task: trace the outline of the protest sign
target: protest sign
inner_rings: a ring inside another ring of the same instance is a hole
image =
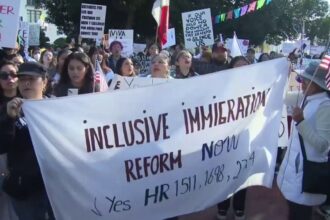
[[[114,41],[116,40],[121,42],[123,46],[122,55],[126,57],[128,57],[133,54],[133,47],[134,35],[134,31],[132,30],[126,30],[114,29],[110,29],[109,32],[109,45]]]
[[[140,44],[134,43],[133,46],[133,50],[134,54],[136,54],[140,52],[142,52],[143,53],[146,48],[146,44]]]
[[[40,44],[40,25],[38,24],[29,24],[29,46],[39,46]]]
[[[296,52],[304,45],[305,45],[304,51],[306,52],[310,50],[310,41],[308,40],[298,40],[290,42],[285,42],[281,44],[282,48],[282,53],[284,54],[288,54],[292,52],[293,52],[294,49],[297,49]]]
[[[16,48],[17,32],[18,34],[19,24],[19,14],[20,0],[2,0],[0,4],[1,9],[0,12],[0,47]]]
[[[194,48],[202,46],[212,45],[214,43],[213,28],[211,18],[211,14],[210,9],[202,9],[204,10],[199,10],[183,13],[182,14],[182,19],[184,32],[185,46],[187,48]]]
[[[166,44],[163,45],[163,48],[166,48],[176,45],[176,41],[175,28],[170,28],[172,29],[168,29],[167,36],[167,40]]]
[[[144,54],[145,53],[140,52],[138,53],[133,55],[132,58],[133,59],[140,65],[140,75],[144,76],[150,73],[151,63],[151,57]]]
[[[326,47],[324,46],[310,46],[310,55],[322,55],[320,54],[326,50]]]
[[[20,21],[19,32],[18,30],[19,41],[20,45],[24,47],[24,52],[27,56],[28,52],[29,42],[29,23],[27,22]]]
[[[109,91],[118,90],[123,90],[128,89],[137,88],[164,83],[169,81],[170,79],[159,78],[143,77],[124,77],[117,74],[115,74],[114,78],[113,78],[110,86],[109,87]]]
[[[83,38],[98,39],[102,39],[104,32],[105,21],[106,13],[106,6],[102,5],[88,4],[82,3],[81,5],[81,9],[80,30],[80,36]]]
[[[158,85],[126,90],[35,101],[24,101],[23,108],[47,191],[56,219],[77,219],[81,220],[100,219],[162,219],[202,210],[224,200],[234,192],[246,187],[254,185],[272,186],[278,142],[278,132],[282,113],[284,88],[287,80],[288,64],[285,58],[182,80],[175,80]],[[64,105],[67,111],[61,111]]]
[[[240,49],[244,56],[246,54],[249,47],[249,40],[247,39],[237,39],[238,43]],[[232,45],[232,41],[233,39],[231,38],[227,38],[226,41],[226,48],[230,48],[230,45]]]

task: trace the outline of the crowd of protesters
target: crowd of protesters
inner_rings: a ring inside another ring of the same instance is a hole
[[[230,57],[230,51],[221,43],[216,43],[210,47],[205,46],[201,47],[198,54],[193,54],[179,44],[172,51],[163,50],[156,44],[152,44],[147,47],[144,54],[149,65],[146,72],[141,72],[141,64],[134,56],[130,57],[123,56],[123,45],[118,41],[113,41],[108,49],[93,46],[88,49],[80,47],[73,48],[68,45],[60,50],[33,48],[30,54],[24,54],[20,48],[2,48],[0,56],[0,199],[0,220],[38,220],[55,219],[49,202],[26,122],[21,107],[23,99],[40,99],[99,92],[95,82],[95,70],[99,67],[109,85],[116,74],[127,77],[144,77],[185,79],[232,68],[237,68],[277,58],[282,56],[274,52],[262,53],[258,58],[253,48],[248,49],[246,56]],[[278,185],[289,205],[289,220],[296,220],[311,219],[312,207],[322,205],[326,200],[326,195],[317,195],[300,192],[302,167],[296,163],[298,157],[302,161],[299,144],[297,140],[298,133],[302,135],[306,143],[307,151],[317,161],[327,160],[330,146],[330,101],[329,92],[324,83],[325,71],[317,70],[318,62],[313,62],[299,77],[303,92],[306,96],[308,101],[304,109],[298,108],[293,109],[292,118],[295,124],[292,135],[294,141],[289,147],[279,172],[277,180]],[[246,188],[232,195],[235,220],[245,219],[245,206]],[[218,204],[218,210],[217,219],[222,220],[227,218],[231,198]],[[326,205],[320,210],[326,212]],[[316,77],[311,77],[316,70]]]

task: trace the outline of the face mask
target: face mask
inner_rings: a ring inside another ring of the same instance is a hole
[[[39,53],[36,54],[32,57],[37,61],[39,61],[41,56],[41,54]]]

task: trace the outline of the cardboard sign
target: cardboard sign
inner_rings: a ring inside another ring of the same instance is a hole
[[[202,10],[199,10],[183,13],[182,14],[183,27],[184,31],[185,47],[188,48],[196,48],[196,47],[212,45],[214,43],[213,28],[211,18],[211,14],[210,9],[206,9]]]
[[[80,36],[83,38],[98,39],[102,39],[104,32],[105,21],[106,13],[106,6],[102,5],[88,4],[82,3],[81,5],[81,9],[80,30]]]
[[[39,46],[40,44],[40,25],[38,24],[29,24],[29,46]]]
[[[128,57],[133,54],[133,47],[134,35],[134,31],[132,30],[126,30],[114,29],[110,29],[109,32],[109,44],[110,46],[112,42],[116,40],[116,41],[120,41],[122,43],[123,47],[122,55],[126,57]]]
[[[16,48],[17,35],[19,27],[19,14],[20,0],[1,0],[0,5],[1,8],[0,13],[0,47]]]
[[[151,63],[151,57],[146,55],[143,53],[139,53],[135,54],[131,57],[135,60],[140,64],[140,75],[144,76],[150,73]]]
[[[20,21],[20,25],[18,34],[19,38],[20,45],[21,44],[24,48],[24,52],[27,56],[28,55],[29,39],[29,23],[27,22]]]

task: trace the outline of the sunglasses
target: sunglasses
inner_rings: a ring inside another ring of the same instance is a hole
[[[1,72],[0,73],[0,79],[3,80],[8,80],[10,76],[12,78],[17,78],[17,74],[16,73],[12,71],[8,73],[8,72],[3,71]]]

